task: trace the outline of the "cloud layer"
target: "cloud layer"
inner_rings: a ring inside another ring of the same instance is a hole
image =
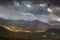
[[[8,7],[7,7],[0,5],[0,17],[8,20],[25,20],[29,21],[34,20],[38,20],[52,25],[52,21],[60,21],[55,19],[60,19],[58,17],[52,14],[53,13],[55,12],[51,12],[51,10],[57,9],[59,7],[55,7],[54,9],[53,8],[52,6],[50,12],[49,13],[49,9],[48,11],[46,7],[45,8],[40,6],[40,4],[31,4],[31,1],[30,3],[25,1],[26,2],[17,3],[19,2],[14,1],[14,5],[8,5]],[[60,25],[58,23],[54,23],[53,25],[57,25],[55,24]],[[59,8],[59,10],[60,10],[60,9]]]

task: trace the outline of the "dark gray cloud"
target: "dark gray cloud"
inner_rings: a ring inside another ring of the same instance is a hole
[[[58,25],[60,23],[56,23],[59,22],[60,22],[60,18],[59,20],[60,17],[59,17],[53,14],[58,12],[56,11],[59,10],[60,12],[60,7],[56,6],[52,5],[54,6],[51,5],[50,7],[48,3],[46,6],[47,7],[43,7],[39,5],[41,4],[44,5],[42,3],[36,4],[35,4],[30,1],[23,1],[19,3],[20,2],[14,1],[13,0],[12,4],[8,4],[6,7],[7,2],[6,4],[3,4],[6,6],[0,5],[0,17],[5,19],[12,20],[22,20],[20,19],[25,20],[30,20],[28,21],[34,20],[38,20],[49,24]],[[46,9],[50,8],[49,9],[49,10]],[[53,24],[52,22],[53,20]],[[51,13],[51,11],[52,11],[52,12]],[[56,21],[56,22],[55,22],[55,21]]]

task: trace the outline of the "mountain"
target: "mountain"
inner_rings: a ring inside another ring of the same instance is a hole
[[[0,36],[4,36],[5,37],[10,35],[10,33],[13,33],[2,26],[0,26]]]
[[[20,24],[18,25],[23,24],[29,24],[33,25],[34,24],[39,25],[37,24],[42,25],[47,25],[49,24],[36,20],[31,21],[21,20],[8,20],[8,24]]]
[[[8,20],[1,18],[0,19],[0,25],[4,25],[10,27],[16,27],[18,29],[28,30],[34,32],[38,31],[38,32],[42,31],[43,32],[50,28],[56,28],[60,29],[60,25],[50,25],[46,23],[36,20],[31,21],[21,20]]]
[[[60,29],[56,28],[50,28],[46,31],[49,32],[59,34],[60,34]]]
[[[0,26],[0,37],[14,37],[18,38],[22,37],[26,37],[30,38],[31,36],[31,38],[36,37],[42,37],[40,38],[47,36],[45,37],[50,37],[47,35],[50,35],[50,31],[52,33],[60,34],[60,29],[55,28],[51,28],[44,32],[30,32],[32,33],[24,32],[13,32],[9,30],[8,30],[2,26]]]
[[[20,28],[24,30],[28,30],[35,31],[40,30],[42,28],[42,30],[45,30],[47,28],[43,29],[43,27],[47,27],[45,26],[49,24],[45,23],[44,23],[37,20],[30,21],[22,20],[16,20],[14,21],[8,21],[8,26],[15,26],[19,29]],[[40,29],[38,29],[39,27]]]
[[[0,26],[0,37],[25,37],[25,36],[29,34],[25,32],[13,32],[7,29],[2,26]]]
[[[33,21],[26,21],[26,20],[6,20],[6,19],[0,18],[0,25],[4,25],[9,27],[16,27],[17,29],[30,30],[30,31],[45,30],[45,29],[43,29],[43,27],[45,27],[46,25],[49,25],[45,23],[41,22],[37,20],[33,20]],[[42,28],[42,29],[41,28]]]
[[[0,25],[4,25],[8,23],[7,22],[8,20],[1,18],[0,19]]]

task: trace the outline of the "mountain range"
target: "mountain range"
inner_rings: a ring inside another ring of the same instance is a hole
[[[60,35],[60,29],[55,28],[51,28],[49,29],[44,32],[34,32],[30,33],[26,32],[13,32],[6,29],[2,26],[0,26],[0,37],[42,37],[43,35],[47,35],[47,36],[52,34],[50,33],[54,33]]]
[[[51,33],[53,33],[60,34],[60,26],[58,25],[49,25],[45,23],[35,20],[36,21],[30,21],[18,20],[13,21],[15,20],[7,20],[0,18],[0,32],[0,36],[6,37],[42,37],[43,35],[47,35]],[[18,29],[22,28],[22,30],[28,30],[32,31],[32,33],[26,32],[14,32],[7,29],[2,26],[1,25],[4,25],[10,27],[8,26],[12,27],[10,26],[16,26],[17,30]],[[18,27],[18,28],[17,29],[17,27]],[[38,35],[39,35],[40,36],[38,36]]]
[[[29,21],[23,20],[8,20],[1,18],[0,19],[0,25],[3,25],[9,27],[16,27],[16,29],[20,29],[33,31],[43,31],[41,30],[45,31],[49,28],[56,28],[60,29],[60,25],[50,25],[46,23],[38,21],[38,20]]]

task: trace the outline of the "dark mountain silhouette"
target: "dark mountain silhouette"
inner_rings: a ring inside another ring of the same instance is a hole
[[[15,25],[26,24],[24,23],[28,24],[32,24],[30,25],[34,24],[39,25],[37,24],[42,25],[47,25],[47,23],[41,22],[37,20],[30,21],[22,20],[8,20],[1,18],[0,19],[0,24],[5,25],[12,25],[10,26]]]
[[[7,23],[8,20],[1,18],[0,19],[0,25],[8,24]]]
[[[13,32],[6,29],[4,27],[0,26],[0,36],[7,37],[19,37],[17,38],[22,37],[44,37],[42,36],[47,35],[48,38],[48,34],[51,32],[52,33],[60,34],[60,29],[55,28],[51,28],[44,32],[34,32],[30,33],[22,32]]]
[[[28,23],[35,24],[40,24],[45,25],[43,24],[48,25],[48,24],[37,20],[29,21],[23,20],[19,20],[11,21],[13,20],[9,21],[9,23],[13,24],[11,23],[16,24],[24,24],[25,23],[30,24]]]
[[[46,31],[49,32],[60,34],[60,29],[56,28],[50,28]]]
[[[8,30],[2,26],[0,26],[0,36],[9,36],[12,32]]]
[[[25,32],[13,32],[9,30],[8,30],[2,26],[0,26],[0,37],[23,37],[21,36],[25,37],[25,36],[29,34]]]

